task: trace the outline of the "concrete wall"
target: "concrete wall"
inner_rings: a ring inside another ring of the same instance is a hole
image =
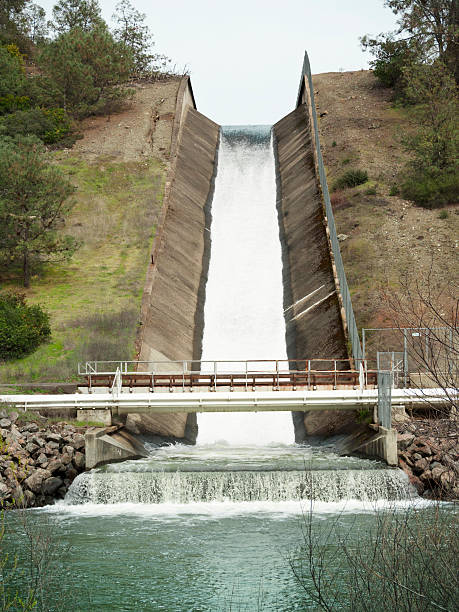
[[[219,126],[195,110],[193,94],[187,78],[179,89],[172,137],[171,154],[175,156],[167,183],[162,214],[154,244],[143,296],[141,312],[141,324],[137,339],[139,360],[169,360],[200,359],[202,344],[203,314],[210,245],[210,234],[204,229],[210,225],[210,206],[216,167],[216,155],[219,137]],[[194,442],[197,432],[195,415],[180,414],[156,417],[152,433]]]
[[[292,304],[299,303],[286,312],[286,330],[288,359],[348,358],[345,328],[327,232],[327,226],[322,195],[316,170],[310,119],[307,104],[302,104],[274,126],[275,145],[277,166],[278,208],[281,240],[283,247],[284,287],[284,308],[289,308]],[[293,413],[296,442],[304,440],[308,435],[328,435],[344,429],[351,421],[352,417],[331,411],[324,413]]]

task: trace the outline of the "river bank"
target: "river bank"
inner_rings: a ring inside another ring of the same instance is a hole
[[[399,467],[407,473],[411,482],[416,488],[419,494],[428,499],[451,500],[459,500],[459,446],[457,432],[457,421],[450,419],[423,420],[417,419],[394,425],[398,432],[398,445]]]
[[[0,410],[0,499],[3,507],[20,507],[25,508],[46,506],[64,498],[71,484],[77,475],[85,471],[85,442],[84,433],[87,427],[80,427],[65,422],[53,423],[44,417],[37,416],[29,422],[24,422],[18,412]]]

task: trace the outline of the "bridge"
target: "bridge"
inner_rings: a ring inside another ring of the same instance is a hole
[[[373,412],[374,434],[355,446],[360,452],[380,457],[392,465],[397,465],[397,450],[396,433],[392,428],[392,405],[407,406],[440,404],[447,402],[454,390],[437,389],[393,388],[394,378],[391,372],[369,370],[366,360],[360,361],[358,370],[349,368],[350,362],[346,360],[264,360],[254,361],[98,362],[88,362],[79,365],[80,384],[79,393],[55,395],[0,395],[0,403],[7,403],[21,410],[76,411],[79,419],[90,421],[100,421],[110,427],[113,421],[131,413],[146,414],[198,413],[209,412],[259,412],[280,411],[299,412],[329,410],[342,410],[349,411],[366,408]],[[86,435],[86,465],[88,469],[110,461],[143,456],[142,445],[128,434],[115,428],[88,431]]]

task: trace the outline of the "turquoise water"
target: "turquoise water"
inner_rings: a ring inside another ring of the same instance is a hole
[[[340,537],[356,542],[368,536],[378,510],[391,507],[400,512],[414,503],[426,514],[432,511],[430,503],[415,498],[404,474],[373,461],[339,457],[330,450],[297,447],[233,448],[214,446],[189,448],[180,446],[161,450],[146,459],[109,466],[78,477],[64,502],[42,509],[25,512],[27,529],[36,533],[45,526],[57,555],[57,564],[51,572],[51,582],[46,610],[65,610],[205,612],[239,610],[266,612],[316,609],[309,596],[298,582],[289,561],[306,557],[301,550],[311,507],[311,490],[316,500],[312,506],[312,532],[317,534],[332,527],[337,528],[334,537],[323,545],[328,568],[341,571]],[[19,568],[27,570],[27,556],[23,528],[10,512],[8,546],[19,553]],[[314,488],[298,488],[305,473]],[[148,491],[149,498],[139,501],[139,491]],[[339,496],[330,485],[340,481]],[[157,501],[158,489],[162,487],[161,500]],[[223,479],[226,487],[215,486]],[[23,589],[24,578],[16,583]],[[190,501],[190,490],[196,498]]]

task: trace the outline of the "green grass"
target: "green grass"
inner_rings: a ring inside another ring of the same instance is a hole
[[[165,169],[157,160],[119,163],[110,158],[99,158],[95,163],[89,163],[76,153],[55,152],[56,163],[70,175],[78,189],[74,197],[76,203],[63,231],[81,240],[83,244],[69,263],[46,263],[32,278],[32,287],[26,292],[29,303],[40,303],[51,315],[52,340],[26,358],[6,363],[0,367],[0,382],[75,381],[78,361],[104,358],[109,359],[132,359],[141,299],[150,252],[163,196]],[[12,271],[0,271],[3,289],[21,289],[20,277]]]

